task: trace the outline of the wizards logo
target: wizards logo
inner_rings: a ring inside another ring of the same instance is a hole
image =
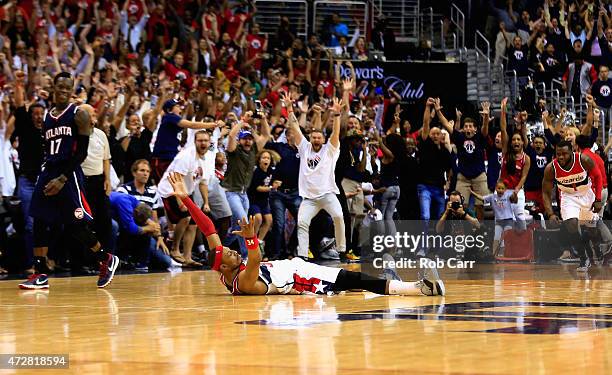
[[[326,323],[366,320],[424,320],[467,322],[476,322],[480,327],[484,323],[495,323],[493,328],[488,329],[456,330],[458,332],[502,333],[519,334],[561,334],[591,331],[612,328],[612,304],[567,303],[547,302],[496,302],[470,302],[434,305],[396,309],[386,309],[331,315],[329,319],[314,319],[309,323],[303,320],[295,321],[295,328]],[[259,320],[236,322],[238,324],[281,326],[286,329],[292,325],[291,318],[287,321]],[[578,310],[585,309],[585,313]],[[569,312],[558,312],[564,310]]]

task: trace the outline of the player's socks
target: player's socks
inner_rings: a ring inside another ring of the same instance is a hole
[[[395,280],[390,280],[388,286],[388,295],[422,295],[421,289],[422,283],[421,281],[413,282],[406,282]]]
[[[50,271],[47,265],[47,258],[44,256],[35,256],[34,259],[33,265],[35,270],[35,274],[48,274]]]
[[[590,266],[590,260],[587,254],[587,250],[589,238],[587,234],[584,231],[580,234],[576,233],[569,236],[570,243],[578,253],[580,260],[580,264],[576,271],[580,272],[586,272]]]

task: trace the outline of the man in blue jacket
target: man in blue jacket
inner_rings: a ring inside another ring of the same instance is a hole
[[[152,209],[146,204],[141,202],[133,196],[116,192],[112,192],[110,198],[112,218],[119,224],[121,244],[129,244],[129,246],[121,246],[121,248],[129,251],[129,255],[135,256],[137,263],[136,270],[147,271],[151,258],[155,259],[165,269],[169,268],[180,267],[180,264],[173,261],[171,257],[157,248],[156,239],[160,234],[160,225],[152,220]]]

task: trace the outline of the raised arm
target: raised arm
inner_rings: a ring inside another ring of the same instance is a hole
[[[591,135],[594,119],[594,109],[595,105],[593,96],[589,94],[587,94],[585,99],[587,103],[586,123],[584,127],[582,128],[581,133],[581,134],[589,136]]]
[[[287,93],[281,91],[280,97],[284,104],[287,109],[288,115],[288,121],[287,121],[289,129],[293,132],[293,136],[295,140],[295,144],[298,145],[302,142],[303,137],[299,125],[299,123],[294,113],[293,106],[293,102]]]
[[[260,134],[253,133],[254,139],[257,145],[259,151],[265,148],[265,144],[270,140],[271,134],[271,130],[269,124],[265,115],[262,115],[260,123],[261,125],[260,130]]]
[[[453,127],[449,122],[444,115],[442,111],[441,103],[439,98],[435,98],[434,101],[434,108],[436,112],[438,118],[440,122],[449,133],[451,135],[453,131]]]
[[[435,102],[433,98],[428,98],[426,102],[426,105],[423,117],[423,123],[421,131],[421,136],[422,140],[426,140],[428,138],[430,129],[430,122],[432,118],[432,106],[433,106]]]
[[[228,135],[227,152],[233,152],[236,150],[237,146],[237,137],[239,132],[242,127],[242,123],[240,121],[236,121],[233,125]]]
[[[501,104],[500,126],[501,134],[502,152],[505,154],[507,150],[508,139],[507,128],[506,109],[508,98],[506,97],[502,99]]]
[[[332,146],[339,148],[340,144],[340,133],[341,129],[340,118],[342,107],[342,101],[334,97],[333,99],[333,103],[331,107],[331,114],[333,117],[333,123],[332,132],[329,141]]]
[[[490,111],[490,102],[486,101],[481,103],[482,109],[481,114],[483,118],[482,123],[481,133],[483,137],[487,137],[489,133]]]

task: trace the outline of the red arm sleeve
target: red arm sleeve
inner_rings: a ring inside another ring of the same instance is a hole
[[[190,214],[196,223],[198,227],[206,237],[210,236],[217,233],[213,223],[195,204],[189,197],[181,198],[187,208]]]
[[[603,182],[601,174],[599,170],[599,168],[596,164],[594,160],[593,163],[594,165],[592,169],[588,171],[590,177],[592,182],[592,186],[594,190],[595,196],[597,201],[601,201],[601,195],[603,186]]]

